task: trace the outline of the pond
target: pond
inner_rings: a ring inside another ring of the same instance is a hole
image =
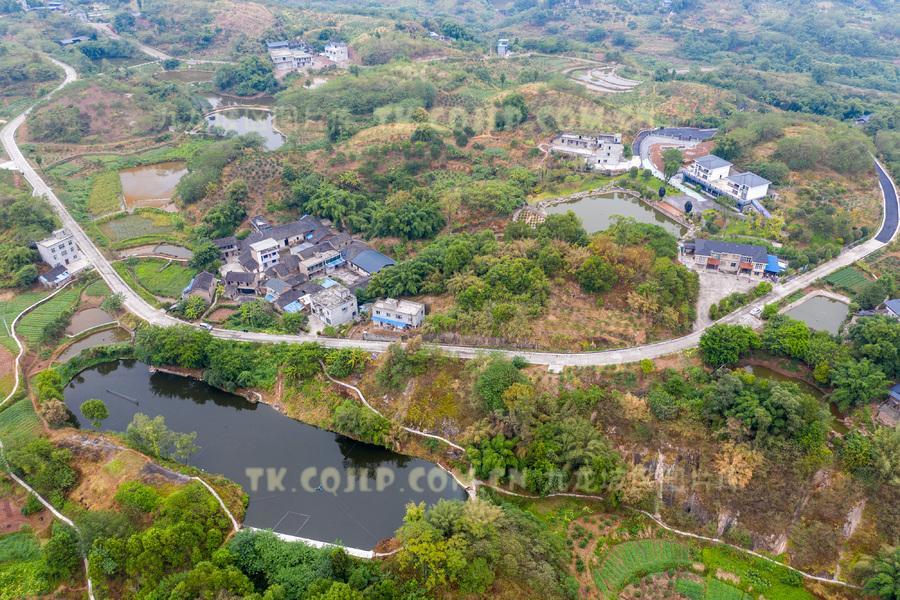
[[[57,361],[61,363],[65,363],[76,356],[83,350],[94,347],[112,344],[129,340],[132,338],[126,330],[116,327],[91,334],[71,344],[58,356]]]
[[[89,308],[77,312],[72,317],[65,331],[66,335],[74,335],[86,330],[97,326],[116,321],[114,317],[105,311],[99,308]]]
[[[813,296],[785,312],[786,316],[802,321],[812,329],[825,331],[834,335],[838,333],[841,325],[849,314],[849,307],[846,303],[824,296]]]
[[[200,449],[185,462],[209,472],[221,474],[242,485],[251,498],[244,521],[246,525],[324,542],[340,541],[351,548],[368,549],[392,535],[401,524],[407,502],[435,503],[439,498],[466,498],[466,493],[449,475],[432,463],[399,454],[295,421],[265,404],[255,404],[194,379],[163,373],[150,373],[146,364],[134,361],[118,361],[84,371],[69,384],[65,392],[65,403],[77,417],[82,402],[95,397],[106,402],[111,416],[102,424],[105,429],[123,432],[136,413],[164,416],[170,429],[197,433],[196,444]]]
[[[230,106],[255,106],[270,107],[275,104],[275,98],[272,96],[261,96],[249,98],[242,98],[234,96],[230,96],[214,94],[209,94],[202,97],[209,103],[213,110],[223,107]]]
[[[797,384],[803,392],[807,393],[819,400],[825,401],[825,394],[815,387],[800,378],[791,377],[768,367],[757,365],[749,365],[742,368],[760,378]],[[842,422],[843,416],[833,402],[828,403],[829,410],[832,416],[832,429],[838,433],[845,434],[849,432],[849,428]]]
[[[583,198],[575,201],[556,204],[546,208],[547,214],[563,214],[571,210],[579,217],[588,233],[593,233],[607,229],[612,223],[612,216],[619,215],[633,218],[639,222],[659,225],[678,238],[686,232],[685,228],[630,195],[617,192],[613,192]]]
[[[209,128],[221,129],[227,132],[234,132],[240,135],[252,133],[258,134],[263,138],[265,149],[270,151],[278,149],[285,143],[284,137],[274,128],[274,117],[272,113],[266,110],[248,109],[229,109],[206,117]]]
[[[192,258],[193,254],[191,250],[184,247],[166,243],[156,245],[153,249],[153,254],[168,256],[175,258],[188,260]]]
[[[149,207],[159,208],[170,204],[177,184],[188,171],[183,161],[171,161],[127,169],[120,171],[120,177],[125,203],[128,208]]]

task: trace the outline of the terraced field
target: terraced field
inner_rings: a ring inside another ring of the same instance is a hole
[[[10,330],[12,323],[16,316],[33,303],[46,296],[49,292],[42,290],[35,290],[16,294],[0,301],[0,344],[15,355],[18,351],[18,347],[10,334]]]
[[[7,450],[21,446],[40,436],[41,432],[41,424],[29,399],[23,398],[4,409],[0,414],[0,438]]]
[[[62,312],[75,306],[79,300],[82,288],[71,286],[22,317],[16,327],[17,333],[30,345],[36,344],[40,339],[44,326],[55,318]]]
[[[613,599],[627,585],[640,576],[673,568],[682,568],[691,565],[690,551],[686,546],[664,540],[649,539],[624,542],[613,547],[601,558],[600,565],[594,572],[594,580],[603,597]]]

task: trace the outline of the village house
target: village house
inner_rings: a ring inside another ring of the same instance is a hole
[[[415,328],[420,327],[424,319],[425,311],[424,304],[410,301],[388,298],[383,300],[376,301],[372,307],[371,316],[373,323],[383,327],[401,329]]]
[[[44,262],[53,267],[62,265],[69,266],[76,265],[83,262],[83,256],[78,246],[73,237],[65,228],[57,230],[49,237],[36,243],[39,254]]]
[[[784,268],[777,256],[768,254],[767,250],[762,246],[743,244],[713,240],[697,239],[692,242],[686,242],[682,249],[683,254],[692,258],[693,263],[698,267],[710,271],[715,271],[760,277],[767,276],[776,276],[782,272]]]
[[[900,299],[889,299],[884,303],[886,314],[896,319],[900,320]]]
[[[215,276],[206,271],[200,271],[191,281],[182,292],[182,299],[186,299],[191,296],[196,296],[200,297],[208,304],[212,304],[215,297],[218,281]]]
[[[327,325],[338,326],[356,319],[358,315],[358,308],[356,296],[345,287],[338,284],[310,295],[310,302],[311,312],[318,317]]]
[[[59,265],[40,275],[38,279],[43,286],[50,288],[58,288],[71,280],[71,275],[65,266]]]
[[[587,167],[592,169],[617,167],[621,162],[624,152],[624,147],[621,134],[605,133],[592,134],[562,133],[551,141],[550,149],[552,153],[572,156],[583,159]]]
[[[324,56],[336,64],[342,66],[349,62],[349,47],[345,42],[335,41],[329,41],[324,48]]]
[[[228,237],[216,239],[212,242],[218,249],[223,258],[228,261],[238,256],[240,252],[240,248],[236,236],[228,236]]]
[[[759,208],[759,200],[767,196],[771,182],[751,172],[734,172],[732,163],[714,155],[707,155],[697,159],[683,171],[683,176],[686,181],[696,183],[701,189],[714,196],[726,195],[736,201],[740,207],[752,203]]]
[[[510,53],[509,47],[509,43],[508,39],[503,38],[498,40],[497,47],[497,53],[499,57],[507,57]]]

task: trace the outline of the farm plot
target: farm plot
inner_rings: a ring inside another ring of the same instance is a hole
[[[8,406],[0,414],[0,436],[7,450],[19,447],[41,436],[41,423],[34,411],[32,404],[28,398],[24,398]]]
[[[17,325],[16,330],[29,345],[39,343],[44,327],[64,312],[74,307],[80,299],[81,288],[70,287],[66,289],[22,317]]]
[[[46,296],[48,292],[41,290],[20,293],[0,299],[0,344],[5,348],[14,354],[18,354],[18,347],[11,336],[11,330],[12,324],[16,316],[29,306]]]
[[[33,534],[29,530],[0,537],[0,600],[36,597],[46,590],[46,582],[42,573],[45,567],[39,543]]]
[[[602,559],[600,564],[594,573],[594,580],[602,595],[607,598],[616,598],[619,591],[636,578],[648,574],[672,568],[686,567],[691,564],[690,552],[686,546],[669,541],[648,539],[624,542],[611,548]]]
[[[100,230],[115,246],[127,241],[135,242],[142,241],[150,242],[169,238],[176,230],[171,216],[165,213],[143,212],[131,214],[108,220],[99,225]]]
[[[848,266],[826,277],[824,281],[829,284],[849,292],[854,295],[859,293],[869,282],[869,280],[862,271],[857,268],[852,266]]]
[[[87,206],[90,213],[94,216],[99,216],[120,210],[121,206],[121,202],[122,188],[118,174],[114,171],[109,171],[100,174],[94,178],[90,194],[88,197]]]
[[[125,262],[126,267],[131,271],[141,286],[156,296],[168,298],[179,298],[181,293],[197,272],[180,264],[162,259],[149,258],[147,259],[131,259]]]
[[[688,579],[677,579],[675,586],[675,590],[680,594],[692,600],[750,600],[750,596],[741,590],[717,579],[711,577],[703,581],[696,581]]]

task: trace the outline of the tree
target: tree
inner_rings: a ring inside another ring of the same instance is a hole
[[[490,359],[488,363],[475,380],[474,391],[482,401],[487,410],[504,410],[503,393],[512,385],[516,383],[523,383],[527,380],[510,361],[502,357],[497,356]]]
[[[152,419],[143,413],[136,413],[126,430],[125,437],[128,444],[140,451],[158,458],[177,460],[183,460],[198,450],[195,444],[196,433],[181,433],[173,431],[166,426],[165,419],[162,415],[158,415]]]
[[[519,462],[515,454],[516,439],[506,439],[503,435],[499,434],[492,438],[488,438],[477,445],[469,446],[466,451],[475,472],[476,476],[484,480],[493,479],[504,480],[509,468],[518,468]]]
[[[188,265],[195,269],[200,270],[215,271],[216,267],[220,259],[220,252],[217,246],[208,240],[204,240],[194,245],[192,251],[192,256]]]
[[[867,592],[876,596],[882,600],[900,600],[900,547],[885,547],[876,557],[861,561],[857,568],[865,578],[863,589]]]
[[[51,427],[61,427],[69,423],[70,415],[68,408],[61,400],[51,399],[43,402],[40,406],[40,411],[42,416]]]
[[[719,367],[735,364],[751,350],[759,347],[760,343],[759,336],[750,328],[745,326],[722,324],[712,326],[705,331],[701,337],[699,346],[701,354],[705,363],[713,367]]]
[[[603,293],[609,291],[617,283],[618,279],[615,269],[608,261],[601,257],[597,256],[590,256],[578,269],[575,274],[577,280],[584,291],[590,293]]]
[[[845,360],[834,366],[831,372],[831,382],[834,389],[830,397],[833,402],[843,411],[847,411],[856,406],[877,400],[886,395],[888,388],[888,380],[883,371],[867,359],[860,360]]]
[[[183,315],[189,320],[195,320],[200,318],[204,313],[208,307],[206,300],[200,296],[196,295],[191,295],[183,302]]]
[[[878,428],[872,437],[871,448],[871,464],[870,469],[876,480],[900,489],[900,427],[895,426],[894,428],[884,427]]]
[[[38,438],[19,448],[9,451],[8,460],[14,471],[28,482],[39,494],[48,498],[50,502],[57,506],[61,505],[67,492],[75,485],[78,479],[78,474],[70,465],[72,454],[70,450],[56,447],[48,440],[44,438]]]
[[[118,312],[122,309],[124,302],[124,295],[121,293],[114,293],[103,300],[100,306],[101,309],[109,313],[114,313]]]
[[[684,158],[683,153],[677,148],[668,148],[663,151],[662,156],[664,166],[663,171],[667,183],[677,174],[683,164]]]
[[[127,513],[133,516],[150,513],[158,508],[161,502],[160,496],[156,489],[139,481],[128,481],[120,485],[115,495],[115,500],[123,509]]]
[[[538,236],[562,241],[572,244],[583,246],[587,244],[588,238],[587,234],[582,225],[581,221],[573,211],[568,211],[563,214],[554,214],[548,215],[544,222],[540,223],[537,227],[537,232]],[[520,222],[527,227],[529,226],[523,222]]]
[[[98,399],[89,399],[81,404],[80,409],[83,416],[89,420],[95,429],[99,429],[103,421],[109,417],[109,410],[103,401]]]
[[[57,582],[72,579],[81,565],[81,558],[79,554],[79,545],[78,536],[75,529],[54,521],[51,538],[43,548],[45,571],[46,576],[50,581]]]
[[[880,367],[888,376],[896,379],[900,377],[900,321],[883,315],[862,318],[851,327],[849,336],[854,348],[854,353],[861,358],[867,358]]]

